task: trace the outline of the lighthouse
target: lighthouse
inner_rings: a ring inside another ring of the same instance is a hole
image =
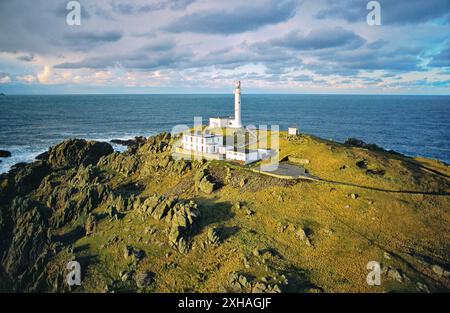
[[[235,111],[234,122],[231,127],[236,128],[242,128],[241,113],[241,81],[236,81],[235,83],[235,87],[236,87],[234,92],[235,96]]]
[[[235,88],[234,93],[235,97],[234,110],[234,119],[232,116],[222,117],[214,117],[210,118],[210,122],[209,124],[211,128],[220,127],[237,128],[235,129],[244,128],[241,119],[241,81],[235,81]]]

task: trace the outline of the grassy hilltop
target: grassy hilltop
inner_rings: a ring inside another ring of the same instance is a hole
[[[315,181],[281,179],[253,172],[250,168],[221,161],[175,160],[170,156],[174,139],[166,134],[139,140],[124,153],[113,152],[109,144],[72,140],[66,141],[52,148],[35,163],[17,165],[10,173],[0,176],[0,290],[100,292],[110,291],[169,292],[332,292],[449,291],[450,195],[450,167],[440,162],[422,158],[411,158],[368,145],[345,145],[306,135],[292,137],[281,132],[279,157],[291,164],[299,164],[321,180]],[[79,261],[82,269],[82,285],[70,288],[65,284],[66,264],[73,259]],[[382,267],[382,286],[369,286],[366,282],[369,261],[379,261]]]

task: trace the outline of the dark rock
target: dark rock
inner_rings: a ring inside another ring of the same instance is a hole
[[[6,158],[7,157],[11,157],[11,152],[6,150],[0,150],[0,157]]]
[[[384,151],[384,149],[375,144],[368,144],[366,143],[362,140],[355,138],[348,138],[345,142],[344,144],[355,147],[365,148],[366,149],[376,151]]]
[[[149,286],[153,283],[155,275],[154,273],[147,271],[143,271],[135,274],[135,281],[138,288],[144,288]]]
[[[367,174],[371,175],[384,176],[385,172],[385,170],[379,169],[369,169],[366,171],[366,175]]]
[[[124,282],[129,280],[131,279],[133,274],[134,274],[134,271],[121,271],[119,274],[120,279]]]
[[[88,237],[90,235],[94,232],[97,225],[97,219],[95,214],[89,214],[86,220],[85,225],[85,233]]]
[[[51,173],[51,169],[46,162],[41,161],[37,161],[29,164],[25,164],[22,166],[18,166],[12,169],[12,173],[16,172],[14,176],[15,189],[18,194],[26,193],[37,188],[40,184],[43,178]]]
[[[81,139],[70,139],[50,148],[48,152],[48,161],[53,168],[68,167],[73,167],[81,165],[87,166],[88,165],[95,165],[101,157],[113,153],[113,149],[110,144],[104,142],[88,141]]]
[[[47,264],[48,256],[52,253],[49,244],[49,239],[45,219],[39,208],[35,207],[33,202],[24,198],[16,197],[12,202],[11,207],[13,227],[11,231],[9,243],[0,250],[0,258],[3,253],[1,265],[9,281],[11,282],[13,290],[30,291],[37,290],[40,282],[44,274],[44,269]]]
[[[138,261],[142,260],[145,256],[145,252],[132,246],[127,245],[127,246],[124,247],[124,255],[125,259],[131,259],[137,261]]]
[[[361,160],[356,162],[356,166],[362,169],[367,169],[367,165],[366,160]]]
[[[44,151],[46,152],[41,153],[34,158],[37,160],[46,160],[48,159],[48,155],[49,155],[48,151]]]

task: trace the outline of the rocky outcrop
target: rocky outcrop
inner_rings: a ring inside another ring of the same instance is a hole
[[[152,154],[164,152],[168,150],[173,142],[173,139],[170,133],[166,133],[164,132],[154,136],[148,137],[146,142],[139,146],[139,148],[134,152],[141,154]]]
[[[88,141],[81,139],[69,139],[49,149],[47,161],[54,168],[73,167],[81,165],[87,166],[88,165],[95,165],[101,157],[113,153],[113,149],[110,144],[104,142]]]
[[[151,216],[157,220],[164,220],[168,226],[168,241],[170,246],[177,249],[180,253],[185,253],[189,250],[188,237],[193,230],[195,221],[200,217],[200,212],[198,209],[196,204],[192,201],[187,202],[187,201],[180,200],[176,197],[164,197],[155,195],[146,199],[142,204],[140,209],[141,213],[147,216]]]
[[[3,184],[4,192],[9,193],[14,195],[23,194],[27,193],[37,188],[40,184],[44,177],[51,173],[51,169],[46,162],[42,161],[38,161],[28,164],[23,163],[19,164],[16,164],[7,175],[4,176]]]
[[[102,157],[101,157],[98,163],[98,166],[104,169],[112,170],[112,171],[123,174],[123,175],[127,176],[135,172],[140,164],[139,158],[135,155],[123,154],[116,152]]]
[[[215,182],[214,182],[212,177],[206,169],[201,169],[201,170],[197,172],[194,178],[195,184],[200,191],[204,193],[209,194],[213,192],[216,188],[217,187]]]
[[[237,292],[268,293],[281,293],[282,291],[279,285],[287,285],[288,283],[286,278],[282,277],[281,281],[278,281],[273,278],[267,279],[269,278],[265,277],[261,280],[255,279],[242,273],[236,272],[232,272],[228,274],[228,281],[229,291],[233,292]],[[272,283],[268,283],[269,280],[273,281]]]
[[[356,147],[362,148],[374,151],[384,151],[384,149],[375,144],[368,144],[366,143],[362,140],[355,138],[348,138],[345,142],[346,145]]]
[[[38,208],[34,202],[26,198],[16,197],[12,202],[10,210],[11,216],[11,224],[10,232],[3,232],[2,236],[8,236],[10,240],[2,243],[2,249],[0,249],[1,263],[2,267],[12,286],[15,290],[24,291],[39,290],[39,286],[45,279],[45,269],[47,258],[51,255],[50,244],[50,239],[48,235],[45,216],[42,212],[42,209]]]

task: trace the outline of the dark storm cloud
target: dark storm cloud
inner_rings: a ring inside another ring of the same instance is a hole
[[[300,30],[295,30],[280,38],[274,39],[261,43],[260,44],[262,49],[268,46],[275,46],[284,47],[296,50],[316,50],[334,48],[357,48],[361,46],[365,43],[365,39],[351,31],[339,27],[335,28],[324,28],[311,30],[306,36]]]
[[[293,0],[267,0],[263,1],[258,1],[251,5],[249,4],[242,5],[230,10],[212,9],[194,12],[176,19],[163,28],[168,31],[177,33],[184,32],[224,34],[234,34],[257,29],[266,25],[275,24],[286,21],[293,17],[296,13],[297,1]]]
[[[448,47],[440,52],[440,53],[433,57],[428,66],[433,67],[450,67],[450,46]]]
[[[440,18],[446,22],[450,22],[450,1],[446,0],[394,0],[380,1],[381,9],[381,19],[382,25],[397,24],[423,23],[432,20]],[[316,17],[320,19],[333,18],[345,19],[349,22],[364,22],[369,11],[366,7],[369,0],[354,0],[340,1],[328,0],[327,8],[321,10],[317,13]]]

